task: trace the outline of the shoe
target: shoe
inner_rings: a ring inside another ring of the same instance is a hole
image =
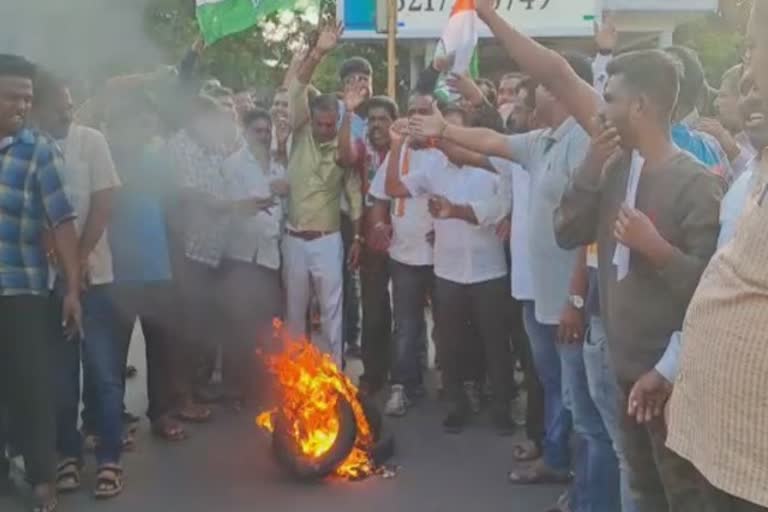
[[[354,359],[361,359],[362,355],[360,346],[356,344],[348,344],[345,353],[346,357]]]
[[[406,415],[409,404],[405,391],[404,386],[396,384],[391,387],[390,395],[385,406],[385,414],[388,416],[401,417]]]
[[[458,434],[462,433],[468,421],[468,415],[465,411],[457,410],[450,413],[444,420],[442,425],[445,432],[449,434]]]
[[[477,383],[470,381],[464,383],[464,390],[465,394],[469,407],[470,411],[474,414],[480,414],[482,407],[482,398],[480,389]]]
[[[492,414],[492,422],[497,432],[501,436],[506,437],[514,435],[516,429],[516,425],[511,419],[507,411],[498,411]]]

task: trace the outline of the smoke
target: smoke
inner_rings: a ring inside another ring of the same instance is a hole
[[[144,10],[149,0],[0,0],[0,52],[19,54],[63,76],[90,84],[112,74],[150,68],[162,62],[162,53],[149,39],[144,30]]]

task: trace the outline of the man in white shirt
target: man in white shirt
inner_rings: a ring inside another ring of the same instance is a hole
[[[462,388],[463,377],[467,374],[466,344],[476,342],[471,335],[473,330],[477,333],[484,352],[494,395],[493,420],[500,433],[508,435],[514,431],[509,415],[509,400],[511,359],[506,309],[508,292],[507,267],[503,244],[493,228],[477,226],[477,221],[471,222],[451,217],[448,211],[456,205],[493,197],[503,183],[497,175],[481,169],[469,167],[457,167],[448,162],[441,166],[413,168],[409,173],[400,173],[394,159],[403,158],[404,138],[394,138],[385,182],[388,195],[395,198],[431,196],[430,211],[435,217],[435,263],[437,310],[436,320],[441,339],[441,360],[445,389],[452,408],[443,425],[447,432],[456,433],[462,431],[470,416],[470,408]],[[456,124],[465,124],[464,111],[455,107],[445,107],[446,121]]]
[[[282,307],[282,295],[279,272],[281,263],[279,247],[283,225],[283,208],[279,198],[288,192],[284,165],[289,131],[278,129],[276,133],[278,137],[276,155],[282,155],[282,159],[271,157],[272,121],[268,111],[252,110],[243,117],[242,124],[247,145],[223,162],[223,170],[229,181],[231,201],[237,201],[255,197],[264,199],[265,205],[272,203],[267,209],[255,212],[236,212],[233,216],[228,243],[224,257],[224,294],[229,305],[227,312],[229,329],[223,354],[225,394],[238,409],[248,397],[253,371],[252,354],[256,344],[261,346],[269,340],[273,318],[279,317]]]
[[[421,386],[421,370],[420,355],[426,331],[426,325],[424,313],[427,296],[432,293],[434,277],[433,272],[433,248],[427,238],[434,228],[432,217],[429,212],[427,198],[398,199],[391,202],[392,237],[389,245],[390,271],[392,282],[394,331],[393,335],[394,351],[391,372],[392,390],[384,412],[390,415],[401,416],[406,414],[409,403],[408,395]],[[439,150],[425,147],[423,140],[414,142],[399,161],[401,174],[406,175],[419,169],[444,168],[448,165],[448,159]],[[389,159],[388,155],[376,174],[368,193],[377,200],[390,200],[385,188],[385,176]],[[432,112],[433,96],[426,94],[416,94],[409,99],[408,115]]]
[[[55,77],[41,70],[36,80],[36,95],[32,121],[59,142],[65,157],[64,173],[61,177],[65,191],[77,214],[76,226],[80,239],[80,255],[82,274],[83,331],[77,344],[63,339],[57,340],[57,388],[59,395],[57,411],[59,462],[57,485],[59,491],[72,491],[80,486],[79,472],[83,459],[83,442],[77,425],[80,400],[80,367],[82,358],[85,385],[92,389],[99,414],[93,426],[101,441],[96,449],[96,458],[99,465],[95,495],[104,499],[115,496],[122,491],[122,471],[120,464],[122,445],[123,367],[121,349],[113,332],[115,319],[111,296],[111,285],[113,281],[112,256],[107,241],[106,228],[109,222],[114,191],[120,184],[106,139],[96,130],[72,124],[73,104],[68,88]],[[56,284],[55,300],[60,300],[61,285]]]

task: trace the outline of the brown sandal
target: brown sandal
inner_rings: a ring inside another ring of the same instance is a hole
[[[95,498],[101,500],[114,498],[122,492],[123,488],[122,478],[123,472],[122,468],[118,465],[114,464],[105,464],[99,467],[97,474],[97,484],[93,494]]]
[[[182,426],[174,421],[169,416],[164,416],[153,422],[151,427],[151,431],[154,436],[165,441],[172,442],[179,442],[188,439],[188,435]]]
[[[59,493],[70,493],[79,489],[81,485],[80,469],[81,465],[79,460],[75,458],[68,458],[61,461],[58,465],[56,479],[56,488]]]
[[[212,418],[212,410],[205,406],[193,403],[188,403],[181,408],[174,416],[180,421],[190,423],[196,423],[200,424],[209,422]]]

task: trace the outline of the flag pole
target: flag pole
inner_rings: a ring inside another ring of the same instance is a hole
[[[387,45],[388,75],[387,86],[388,96],[396,101],[396,43],[397,21],[397,0],[387,0]]]

